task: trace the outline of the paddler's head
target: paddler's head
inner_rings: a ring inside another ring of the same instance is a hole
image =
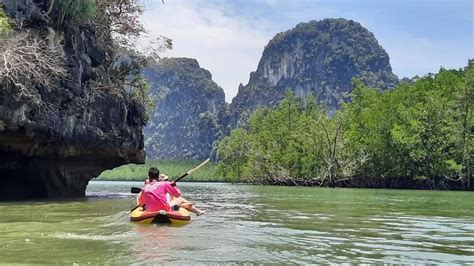
[[[150,180],[150,181],[155,180],[159,180],[160,176],[160,173],[158,169],[154,167],[152,167],[149,169],[148,176]]]

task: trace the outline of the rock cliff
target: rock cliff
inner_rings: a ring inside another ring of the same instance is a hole
[[[106,69],[105,62],[114,57],[114,51],[98,44],[96,32],[93,27],[86,25],[77,26],[69,25],[58,27],[52,17],[55,13],[51,8],[51,1],[15,0],[2,0],[0,4],[0,8],[4,8],[9,17],[17,26],[16,33],[36,34],[36,39],[48,42],[45,47],[57,44],[60,53],[64,55],[65,77],[55,85],[36,83],[28,87],[19,87],[7,82],[0,84],[0,198],[63,197],[83,196],[89,180],[105,170],[127,163],[143,163],[145,157],[142,130],[146,122],[145,112],[141,106],[119,90],[113,93],[98,87],[99,77],[104,76]],[[23,94],[24,90],[32,92],[31,96]]]
[[[227,107],[223,90],[212,79],[211,73],[207,70],[200,67],[196,59],[182,58],[162,58],[156,67],[147,70],[143,73],[150,83],[152,96],[156,97],[156,104],[154,112],[150,116],[149,124],[145,129],[145,147],[148,158],[169,159],[202,159],[211,156],[212,144],[226,132],[227,116]]]
[[[277,34],[266,46],[256,71],[251,73],[248,84],[244,86],[240,84],[237,96],[233,100],[229,108],[233,114],[231,123],[234,127],[240,121],[244,120],[252,110],[259,106],[273,105],[283,98],[286,90],[291,89],[297,96],[305,97],[310,93],[320,101],[326,104],[330,112],[334,111],[346,98],[352,88],[350,79],[357,77],[370,86],[382,89],[392,88],[398,83],[398,79],[392,72],[388,54],[378,43],[373,34],[358,23],[351,20],[341,19],[325,19],[320,21],[311,21],[307,23],[301,23],[291,30]]]
[[[247,85],[240,85],[238,93],[229,107],[224,101],[224,94],[219,86],[212,81],[209,71],[201,69],[195,59],[177,58],[164,58],[156,68],[147,70],[145,74],[152,86],[151,90],[157,99],[156,109],[152,115],[150,124],[145,130],[145,143],[147,154],[150,158],[169,159],[201,159],[209,156],[212,152],[212,144],[232,128],[243,125],[252,111],[258,107],[277,104],[284,96],[287,89],[291,89],[298,96],[304,98],[310,93],[322,103],[327,105],[329,113],[335,111],[347,97],[352,88],[351,79],[357,77],[370,86],[382,89],[394,88],[399,80],[392,72],[388,54],[378,43],[373,34],[356,22],[343,19],[325,19],[298,24],[295,28],[276,35],[266,46],[256,71],[250,74],[250,79]]]

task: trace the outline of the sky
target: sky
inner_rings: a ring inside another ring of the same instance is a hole
[[[393,72],[400,78],[418,76],[437,72],[441,67],[457,69],[466,66],[468,59],[474,58],[474,9],[472,0],[295,0],[163,0],[147,0],[145,4],[145,12],[141,18],[150,37],[161,35],[173,39],[173,49],[162,53],[162,57],[188,57],[197,59],[201,67],[210,71],[215,82],[225,90],[226,101],[230,102],[237,93],[239,84],[248,84],[250,72],[255,71],[265,46],[275,34],[291,29],[299,23],[328,18],[343,18],[355,20],[374,34],[380,44],[389,54]]]

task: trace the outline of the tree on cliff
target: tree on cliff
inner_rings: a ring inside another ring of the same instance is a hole
[[[143,163],[145,158],[143,128],[147,121],[146,106],[149,101],[146,83],[140,78],[140,68],[152,54],[141,53],[134,41],[143,31],[138,19],[141,9],[138,5],[138,0],[34,0],[1,0],[0,9],[0,109],[0,155],[3,159],[0,165],[0,197],[17,196],[17,188],[22,187],[22,197],[69,196],[83,196],[88,181],[105,170],[127,163]],[[30,183],[30,187],[18,186],[22,182]],[[166,47],[172,43],[167,41],[162,44]]]
[[[144,75],[150,83],[152,93],[156,98],[156,107],[150,116],[150,121],[144,131],[145,139],[145,146],[148,158],[171,159],[186,159],[197,160],[210,157],[212,152],[213,143],[227,132],[225,127],[227,116],[227,106],[222,88],[212,80],[212,75],[208,70],[201,68],[197,60],[189,58],[163,58],[155,66],[144,71]]]
[[[11,27],[10,22],[5,12],[1,7],[0,10],[0,36],[4,37],[6,35],[11,31]]]
[[[14,88],[16,95],[19,99],[24,97],[31,98],[39,102],[43,102],[37,92],[35,86],[39,85],[57,89],[60,85],[59,80],[67,78],[67,72],[64,66],[65,55],[58,43],[49,43],[48,38],[43,38],[37,33],[24,32],[26,33],[15,33],[7,37],[0,42],[0,48],[2,55],[0,58],[0,82],[6,88]]]
[[[148,96],[148,86],[141,76],[141,68],[158,59],[160,50],[172,48],[172,43],[170,39],[163,37],[158,37],[147,50],[139,50],[135,44],[138,38],[146,31],[139,20],[139,16],[143,11],[138,0],[86,0],[82,1],[68,0],[50,0],[32,7],[30,17],[15,19],[9,19],[1,8],[0,19],[1,34],[0,45],[1,54],[0,59],[0,82],[4,88],[12,89],[19,98],[26,97],[42,102],[37,90],[39,86],[58,89],[62,86],[62,81],[67,80],[69,76],[65,67],[66,60],[61,42],[62,38],[53,30],[67,32],[75,31],[83,25],[87,25],[95,30],[95,35],[100,49],[104,50],[105,72],[91,80],[91,94],[97,94],[99,90],[122,97],[126,96],[147,110],[151,102]],[[47,24],[50,30],[29,25],[41,22]],[[40,8],[47,6],[46,11]]]
[[[232,115],[231,125],[245,124],[248,112],[262,106],[276,106],[285,96],[285,92],[288,87],[299,97],[303,99],[310,93],[318,100],[328,106],[328,111],[333,112],[339,108],[342,103],[349,99],[348,95],[352,88],[351,83],[352,78],[357,77],[370,86],[381,90],[393,88],[397,85],[398,79],[392,72],[388,55],[371,32],[355,21],[340,18],[338,19],[326,19],[297,24],[293,29],[275,35],[265,47],[256,71],[251,73],[248,84],[240,87],[237,95],[232,101],[230,108]]]

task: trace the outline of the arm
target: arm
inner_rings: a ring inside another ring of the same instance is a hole
[[[166,184],[165,191],[171,195],[171,196],[175,197],[179,197],[181,196],[181,192],[180,191],[175,185],[173,186],[172,182],[166,182]]]
[[[144,199],[143,192],[140,192],[137,196],[136,200],[137,206],[142,206],[144,203]],[[146,185],[150,183],[150,181],[148,177],[144,182],[144,187],[143,185],[142,190]]]
[[[141,191],[137,196],[136,200],[137,202],[137,206],[142,206],[144,203],[144,199],[143,194]]]

